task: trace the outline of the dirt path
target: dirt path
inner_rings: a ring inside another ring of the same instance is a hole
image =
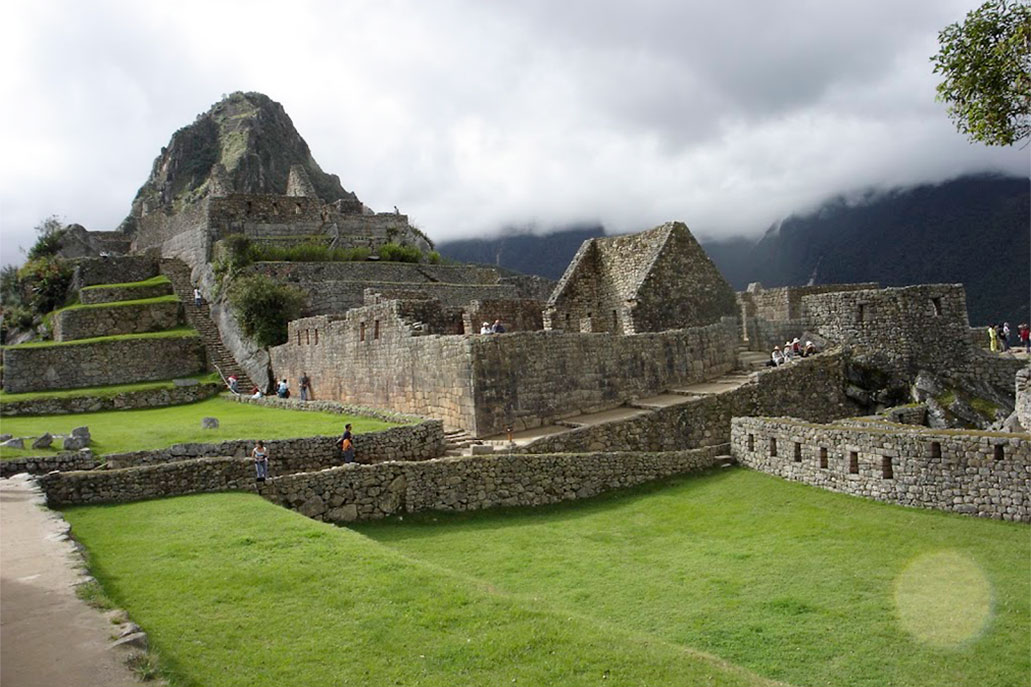
[[[40,507],[42,498],[31,482],[23,477],[0,479],[0,683],[5,687],[56,687],[62,685],[75,685],[79,687],[139,687],[131,672],[121,663],[124,653],[108,648],[115,627],[98,611],[88,606],[75,595],[74,586],[82,574],[77,567],[79,561],[72,544],[65,536],[67,525],[56,515]]]

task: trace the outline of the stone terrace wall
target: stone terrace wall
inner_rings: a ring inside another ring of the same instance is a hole
[[[853,346],[866,352],[882,366],[903,374],[910,374],[922,368],[937,372],[963,371],[973,352],[969,342],[965,294],[961,284],[949,285],[938,284],[803,296],[803,306],[807,320],[818,334],[833,341]]]
[[[461,427],[480,437],[500,433],[510,426],[517,429],[535,427],[563,416],[618,406],[631,397],[653,395],[675,385],[711,379],[731,369],[735,362],[735,337],[730,324],[633,336],[602,334],[583,335],[560,332],[523,332],[485,336],[420,336],[392,310],[384,310],[378,320],[374,308],[387,308],[385,304],[350,311],[343,320],[315,317],[289,323],[289,343],[271,349],[273,367],[278,378],[296,379],[308,371],[318,397],[440,418],[450,426]]]
[[[183,315],[180,302],[178,300],[127,304],[112,303],[107,305],[71,308],[58,311],[53,320],[54,326],[53,334],[55,341],[66,341],[103,336],[146,333],[171,329],[183,324]]]
[[[361,307],[364,303],[363,291],[369,289],[386,294],[403,293],[408,297],[417,296],[423,299],[435,299],[447,306],[462,306],[477,298],[504,299],[516,298],[517,291],[515,286],[507,284],[473,285],[423,282],[419,283],[359,282],[329,281],[331,282],[306,282],[297,285],[307,293],[308,301],[306,312],[310,314],[343,314],[352,308]]]
[[[370,464],[388,461],[421,461],[439,457],[445,452],[445,441],[441,421],[431,420],[419,424],[391,428],[375,432],[361,433],[359,427],[354,439],[356,460],[361,463]],[[319,470],[342,463],[342,456],[334,443],[338,435],[285,439],[273,439],[265,442],[270,454],[270,471],[272,475]],[[248,457],[259,437],[245,440],[231,440],[214,443],[196,443],[180,444],[164,449],[105,455],[108,466],[118,468],[157,464],[206,457]]]
[[[111,286],[99,285],[80,289],[80,302],[88,305],[130,300],[154,298],[172,294],[173,290],[170,282],[161,282],[156,284],[119,286]]]
[[[89,448],[75,452],[60,453],[51,457],[27,457],[12,459],[0,460],[0,478],[7,478],[20,473],[27,473],[35,475],[45,474],[54,471],[68,471],[91,470],[96,466],[96,459]]]
[[[609,490],[623,488],[674,475],[702,471],[718,463],[713,449],[652,454],[633,452],[543,456],[501,455],[441,459],[417,463],[389,462],[372,465],[347,465],[315,472],[272,477],[263,485],[255,484],[253,463],[247,458],[204,458],[133,468],[52,473],[39,479],[50,507],[86,504],[114,503],[198,493],[238,490],[256,491],[269,500],[321,521],[344,522],[381,518],[391,514],[429,510],[460,511],[505,506],[534,506],[590,497]]]
[[[623,488],[666,477],[707,469],[717,463],[715,450],[703,450],[660,453],[621,452],[574,455],[497,455],[439,459],[416,464],[389,463],[357,469],[346,467],[315,473],[293,475],[272,480],[260,490],[264,497],[315,519],[333,522],[373,519],[404,512],[477,510],[501,506],[535,506],[590,497],[606,491]]]
[[[223,388],[223,384],[202,384],[195,383],[188,385],[175,385],[165,388],[130,391],[108,396],[87,395],[74,397],[45,397],[28,400],[4,400],[0,405],[0,416],[24,416],[70,414],[156,407],[163,407],[190,403],[209,398],[219,393]]]
[[[785,412],[814,421],[824,422],[855,415],[862,410],[845,395],[847,357],[839,352],[829,352],[791,364],[758,372],[755,379],[734,390],[693,399],[683,404],[667,407],[631,419],[584,427],[539,439],[521,448],[526,453],[579,452],[609,450],[665,451],[727,444],[730,440],[732,418],[745,415],[764,415]]]
[[[156,337],[108,340],[84,344],[74,343],[45,346],[11,347],[3,349],[4,379],[4,391],[11,393],[134,383],[192,376],[204,371],[206,363],[203,344],[197,334],[175,337]]]
[[[1031,522],[1031,435],[1008,435],[979,432],[936,430],[904,426],[897,429],[844,427],[812,424],[785,418],[734,418],[732,433],[732,453],[739,462],[760,471],[831,490],[902,505],[936,509],[1007,520]]]
[[[74,260],[75,268],[72,285],[76,289],[99,284],[113,284],[146,280],[158,274],[158,262],[151,256],[120,256],[103,258],[85,258]]]

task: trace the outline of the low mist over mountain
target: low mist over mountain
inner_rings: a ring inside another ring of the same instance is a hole
[[[772,227],[758,240],[741,238],[701,243],[734,288],[742,291],[750,281],[759,281],[768,287],[791,285],[876,281],[885,286],[925,283],[965,283],[970,321],[975,325],[1004,320],[1014,324],[1030,320],[1031,259],[1031,193],[1028,179],[996,176],[968,176],[938,185],[927,185],[850,199],[834,198],[812,213],[790,217]],[[518,235],[495,239],[445,243],[438,246],[442,254],[459,260],[489,263],[557,279],[583,240],[601,234],[601,227],[582,227],[546,236]],[[691,228],[704,234],[704,227]]]

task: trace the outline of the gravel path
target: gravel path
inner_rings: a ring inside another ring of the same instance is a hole
[[[0,683],[5,687],[56,687],[62,685],[75,685],[79,687],[140,687],[123,663],[124,651],[109,649],[116,627],[101,612],[88,606],[75,596],[75,584],[82,579],[81,562],[66,534],[68,525],[57,515],[42,507],[42,497],[32,482],[23,476],[0,480]]]

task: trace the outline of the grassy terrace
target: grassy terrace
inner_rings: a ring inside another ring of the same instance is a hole
[[[178,296],[173,294],[163,296],[141,299],[114,301],[104,303],[90,304],[84,304],[80,303],[62,308],[54,312],[53,316],[62,312],[73,310],[113,308],[142,305],[158,304],[168,302],[180,302]]]
[[[13,349],[87,345],[92,344],[118,340],[170,338],[196,338],[200,336],[195,329],[186,326],[156,332],[96,337],[63,342],[47,341],[30,342],[16,345],[3,347]],[[105,304],[100,307],[105,307],[111,304]]]
[[[171,284],[170,280],[165,275],[159,275],[148,279],[140,281],[109,284],[101,284],[84,287],[80,290],[86,291],[95,289],[118,288],[145,288],[162,284]]]
[[[325,435],[339,435],[345,422],[354,422],[356,433],[371,432],[394,425],[377,419],[320,412],[295,411],[234,402],[220,396],[196,403],[160,408],[63,415],[23,417],[7,417],[0,419],[1,431],[18,436],[37,436],[48,430],[51,434],[69,434],[72,428],[85,425],[90,428],[92,440],[91,447],[96,454],[117,453],[137,450],[163,448],[177,443],[198,442],[215,442],[231,439],[273,439]],[[0,448],[0,460],[35,455],[56,455],[57,450]],[[216,417],[220,424],[219,429],[201,429],[201,418],[209,416]]]
[[[172,380],[162,380],[164,381],[144,382],[96,387],[15,393],[8,393],[0,390],[0,405],[6,402],[41,400],[53,398],[108,397],[135,391],[170,389],[175,386]],[[221,385],[223,383],[216,372],[207,374],[189,377],[185,379],[194,379],[201,383],[216,383]]]
[[[996,686],[1026,684],[1029,666],[1030,539],[1027,526],[895,507],[814,489],[740,468],[541,509],[517,509],[454,515],[429,514],[341,529],[305,519],[247,494],[207,495],[116,506],[71,509],[66,513],[107,593],[147,630],[173,686],[310,685],[766,685],[770,679],[793,685]]]

